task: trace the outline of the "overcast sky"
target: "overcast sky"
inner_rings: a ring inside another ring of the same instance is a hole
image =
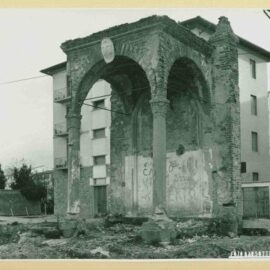
[[[82,37],[118,24],[135,21],[141,18],[155,14],[168,16],[177,21],[181,21],[199,15],[216,24],[219,16],[228,16],[235,33],[270,51],[270,21],[263,13],[261,9],[185,9],[175,8],[173,9],[0,9],[0,131],[0,162],[5,167],[9,166],[22,159],[34,167],[41,166],[42,169],[51,169],[53,164],[52,149],[52,140],[53,136],[52,121],[52,80],[50,76],[21,82],[6,84],[1,83],[40,75],[39,70],[66,60],[65,55],[58,46],[66,40]]]

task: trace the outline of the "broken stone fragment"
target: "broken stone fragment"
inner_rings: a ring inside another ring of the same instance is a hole
[[[60,230],[56,229],[51,229],[44,232],[44,234],[45,238],[52,239],[56,239],[60,238],[62,234]]]
[[[77,221],[75,220],[70,219],[66,219],[59,223],[59,228],[65,238],[68,238],[73,236],[76,230],[77,225]]]
[[[153,216],[149,217],[149,221],[144,223],[143,222],[142,228],[140,232],[140,235],[145,242],[150,243],[156,243],[167,244],[173,241],[176,237],[176,223],[170,219],[168,217],[163,209],[157,207],[155,210],[155,214]]]
[[[110,256],[109,252],[104,250],[100,247],[97,247],[97,248],[90,251],[91,254],[94,255],[101,255],[107,258],[111,257]]]
[[[57,246],[61,246],[67,244],[67,241],[64,239],[51,239],[49,240],[44,241],[43,240],[42,245],[47,245],[53,247]]]

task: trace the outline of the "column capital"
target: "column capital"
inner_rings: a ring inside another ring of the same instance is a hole
[[[150,102],[152,111],[154,118],[157,117],[165,117],[166,115],[169,102],[169,100],[164,97],[155,97],[150,100]]]

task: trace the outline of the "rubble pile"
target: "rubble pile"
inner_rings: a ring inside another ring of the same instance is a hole
[[[270,236],[235,236],[231,237],[212,234],[207,233],[207,227],[202,221],[194,220],[176,222],[177,238],[170,243],[155,242],[151,243],[144,242],[140,234],[141,226],[137,221],[125,223],[124,221],[107,223],[102,219],[95,219],[91,220],[79,220],[72,222],[74,226],[61,226],[64,224],[51,223],[45,222],[37,224],[12,224],[0,225],[0,259],[66,259],[70,258],[79,259],[163,259],[190,258],[227,258],[233,250],[270,250]],[[62,229],[65,228],[72,228],[72,232],[68,236]]]

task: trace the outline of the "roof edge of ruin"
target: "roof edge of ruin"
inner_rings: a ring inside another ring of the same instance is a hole
[[[189,29],[194,26],[198,26],[199,25],[203,27],[211,34],[216,31],[216,24],[213,23],[205,19],[200,16],[197,16],[192,18],[181,22],[180,24]],[[250,50],[255,52],[262,56],[269,62],[270,62],[270,51],[267,50],[243,38],[235,34],[239,39],[239,45],[247,48]]]
[[[112,37],[124,34],[131,31],[139,31],[143,29],[156,27],[158,24],[162,30],[162,28],[172,36],[177,38],[179,34],[177,30],[184,31],[185,34],[194,36],[194,40],[195,38],[199,44],[203,49],[202,50],[207,54],[211,50],[211,46],[208,42],[192,33],[189,29],[178,23],[172,19],[165,15],[163,16],[154,15],[147,17],[131,23],[126,23],[114,26],[92,34],[82,38],[78,38],[66,41],[61,44],[61,47],[64,52],[67,52],[74,49],[83,47],[89,45],[89,44],[98,42],[102,39],[106,37]]]

